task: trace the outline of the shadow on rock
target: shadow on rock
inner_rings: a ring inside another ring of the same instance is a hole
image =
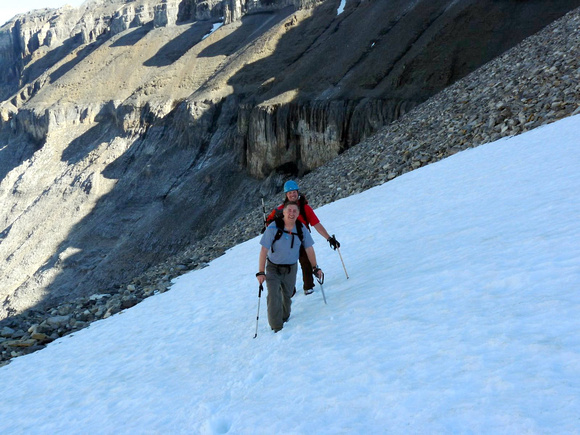
[[[210,32],[212,26],[212,22],[196,22],[192,24],[184,24],[181,26],[190,26],[188,29],[162,47],[158,52],[149,59],[145,61],[143,65],[149,67],[162,67],[170,65],[182,57],[185,53],[202,40],[203,37]]]
[[[97,123],[87,131],[73,140],[63,152],[61,158],[62,162],[66,162],[70,165],[76,164],[83,160],[89,153],[97,148],[101,142],[105,142],[111,139],[108,132],[109,128],[105,123]]]
[[[65,63],[58,68],[50,74],[50,81],[55,82],[71,70],[82,61],[91,53],[107,40],[103,37],[83,47],[76,55],[73,59]]]
[[[150,32],[153,28],[153,24],[152,22],[142,26],[138,27],[117,39],[116,41],[111,44],[111,47],[115,47],[132,46],[136,44]]]
[[[0,139],[3,145],[0,145],[0,183],[13,170],[32,157],[39,148],[39,145],[33,142],[25,135],[21,135],[15,136],[14,135],[6,136],[0,135]]]
[[[274,12],[266,12],[244,16],[241,20],[241,24],[234,32],[218,41],[201,51],[198,57],[213,57],[223,55],[228,56],[233,54],[244,46],[262,35],[279,23],[291,15],[296,10],[293,6]]]

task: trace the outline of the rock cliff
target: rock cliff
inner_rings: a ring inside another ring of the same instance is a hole
[[[342,13],[339,0],[297,1],[94,0],[77,9],[44,10],[20,16],[0,29],[0,96],[0,204],[0,319],[39,304],[45,304],[118,286],[155,264],[213,232],[257,204],[260,196],[277,191],[285,175],[303,175],[331,160],[380,128],[578,5],[578,1],[543,2],[539,1],[348,1]]]

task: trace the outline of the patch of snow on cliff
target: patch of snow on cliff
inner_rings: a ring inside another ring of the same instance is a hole
[[[206,39],[208,37],[212,34],[223,25],[223,19],[222,21],[214,23],[210,32],[204,36],[203,36],[202,40]]]

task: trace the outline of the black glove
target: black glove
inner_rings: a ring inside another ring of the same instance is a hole
[[[340,248],[340,244],[336,239],[334,235],[333,235],[326,240],[329,242],[331,248],[335,250],[338,248]]]
[[[324,274],[317,264],[313,269],[313,274],[317,279],[320,284],[323,284],[324,280]]]

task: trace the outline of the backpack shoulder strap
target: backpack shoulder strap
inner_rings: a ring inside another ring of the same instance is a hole
[[[308,229],[310,229],[309,224],[310,224],[307,213],[306,212],[305,206],[308,205],[308,201],[304,195],[301,195],[301,196],[299,200],[299,214],[304,220]]]
[[[276,225],[277,230],[274,240],[279,240],[284,230],[284,221],[281,219],[277,217],[276,217],[274,221]]]
[[[299,238],[301,243],[303,242],[304,238],[303,231],[303,227],[304,225],[298,220],[296,220],[296,226],[297,234]]]
[[[282,235],[284,231],[284,224],[283,220],[277,217],[274,220],[277,230],[272,242],[271,248],[272,252],[276,252],[274,250],[274,243],[281,238]]]

